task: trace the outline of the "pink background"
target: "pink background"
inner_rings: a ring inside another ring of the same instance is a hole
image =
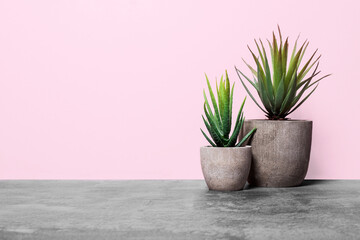
[[[203,125],[201,118],[203,101],[202,90],[205,86],[204,71],[213,82],[227,69],[231,80],[236,82],[236,108],[245,95],[233,67],[245,68],[240,57],[252,61],[246,45],[254,46],[253,37],[269,38],[279,23],[284,35],[289,35],[292,43],[301,31],[301,40],[310,39],[309,51],[314,51],[318,47],[322,57],[320,68],[323,73],[334,73],[331,77],[323,81],[315,93],[291,118],[310,119],[314,121],[313,140],[311,162],[307,178],[346,179],[360,178],[359,114],[360,62],[360,7],[358,1],[287,1],[158,1],[154,0],[86,1],[8,1],[0,0],[0,179],[201,179],[202,175],[199,160],[199,147],[206,144],[199,130]],[[263,114],[249,98],[245,107],[246,118],[263,118]]]

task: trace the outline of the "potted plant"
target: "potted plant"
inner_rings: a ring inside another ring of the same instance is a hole
[[[201,147],[200,151],[202,171],[209,190],[231,191],[242,190],[245,184],[250,170],[251,160],[251,146],[243,146],[244,142],[255,132],[255,128],[250,131],[238,142],[236,142],[240,131],[244,123],[244,118],[243,109],[246,97],[241,106],[236,119],[233,132],[230,134],[232,126],[232,111],[234,87],[235,83],[233,84],[230,93],[230,83],[228,75],[226,70],[226,77],[224,81],[222,76],[218,87],[216,82],[217,102],[216,100],[209,81],[205,73],[213,109],[211,108],[204,89],[204,100],[205,98],[204,109],[205,117],[202,116],[205,125],[210,135],[211,140],[201,128],[200,130],[211,146]]]
[[[317,78],[320,72],[318,69],[320,56],[315,58],[317,50],[313,53],[309,59],[300,67],[304,54],[310,42],[306,40],[297,51],[297,39],[293,48],[290,59],[288,56],[288,38],[283,42],[280,29],[278,26],[280,42],[278,41],[273,31],[273,38],[272,42],[268,41],[272,68],[270,71],[270,65],[263,42],[259,39],[260,45],[255,39],[255,43],[258,51],[259,57],[254,54],[252,50],[248,47],[256,64],[256,68],[254,68],[244,61],[251,71],[254,77],[253,81],[239,70],[235,67],[237,73],[243,85],[247,92],[259,108],[266,114],[267,120],[249,120],[245,122],[244,127],[245,131],[256,126],[258,130],[251,140],[252,152],[253,156],[251,169],[248,180],[249,183],[256,186],[275,187],[287,187],[300,185],[306,176],[310,155],[312,135],[312,121],[302,120],[292,120],[287,117],[302,105],[316,89],[320,80],[330,75]],[[244,82],[245,78],[255,89],[261,101],[263,106],[258,103]]]

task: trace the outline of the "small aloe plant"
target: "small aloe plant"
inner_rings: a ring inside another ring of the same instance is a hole
[[[216,100],[209,81],[207,75],[205,74],[212,104],[213,110],[211,108],[206,96],[205,89],[204,90],[204,100],[205,98],[204,109],[206,119],[202,116],[203,120],[212,140],[208,137],[202,129],[200,129],[202,133],[209,143],[214,147],[241,147],[244,142],[255,132],[256,128],[252,129],[246,136],[237,143],[237,140],[245,119],[242,111],[245,103],[246,97],[244,99],[237,116],[235,124],[234,129],[231,135],[230,135],[232,124],[232,113],[233,97],[234,87],[235,83],[233,84],[230,93],[230,83],[227,71],[225,71],[226,77],[224,81],[222,75],[219,86],[216,82],[217,102]]]
[[[320,72],[318,69],[320,56],[313,61],[317,49],[300,69],[300,65],[305,52],[308,46],[309,42],[305,41],[297,51],[297,39],[289,59],[288,52],[289,45],[288,38],[283,42],[280,29],[278,26],[280,41],[277,40],[274,33],[272,43],[268,41],[271,57],[271,65],[269,62],[263,43],[260,38],[260,45],[255,39],[255,43],[260,57],[258,58],[248,46],[257,67],[254,68],[244,61],[251,71],[254,77],[254,81],[242,73],[239,69],[235,68],[240,79],[245,89],[256,104],[266,115],[271,120],[279,120],[284,119],[302,105],[316,89],[319,81],[329,76],[330,74],[314,80]],[[242,76],[256,89],[264,108],[259,105],[243,81]],[[313,86],[308,94],[302,95]],[[306,77],[307,74],[311,69],[310,75]],[[316,64],[314,71],[311,70]],[[272,64],[272,73],[270,69]]]

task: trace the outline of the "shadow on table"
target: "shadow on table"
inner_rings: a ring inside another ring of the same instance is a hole
[[[300,187],[311,186],[323,184],[327,181],[330,181],[328,180],[304,180],[301,185],[297,186],[294,187]],[[248,183],[247,182],[244,188],[244,190],[251,189],[259,188],[259,187],[251,185]],[[284,187],[287,188],[293,188],[291,187]]]
[[[298,187],[306,186],[310,186],[323,184],[327,181],[329,180],[304,180],[302,184],[299,186]]]

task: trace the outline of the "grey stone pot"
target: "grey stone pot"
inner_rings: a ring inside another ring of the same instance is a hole
[[[302,120],[246,120],[242,131],[247,132],[256,127],[257,131],[248,143],[252,146],[252,163],[248,181],[252,185],[266,187],[289,187],[301,185],[307,173],[310,156],[312,136],[312,121]]]
[[[201,147],[200,149],[201,165],[203,174],[207,185],[210,190],[229,191],[243,190],[249,174],[251,162],[251,146],[246,146],[244,147],[234,147],[230,148],[220,147]]]

